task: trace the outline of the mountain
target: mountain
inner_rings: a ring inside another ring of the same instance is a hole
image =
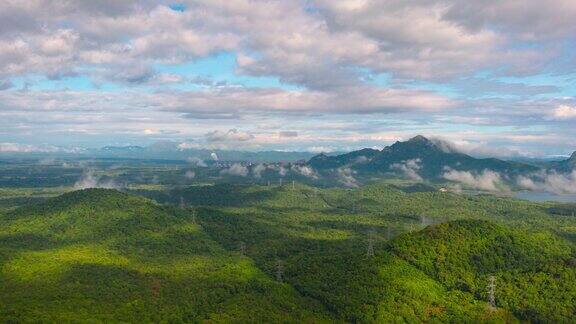
[[[490,170],[509,175],[537,171],[537,167],[527,164],[502,160],[494,158],[488,158],[478,159],[452,149],[443,142],[430,140],[420,135],[403,142],[397,142],[381,150],[366,149],[336,156],[319,155],[309,160],[308,164],[318,170],[324,170],[348,167],[362,175],[376,175],[393,174],[408,175],[414,177],[422,177],[428,179],[434,179],[441,178],[443,173],[450,169],[473,172],[481,172],[485,170]]]
[[[563,172],[571,172],[576,169],[576,150],[568,159],[561,161],[550,163],[551,168],[558,171]]]
[[[307,160],[314,156],[316,153],[293,151],[250,151],[234,150],[214,149],[190,147],[182,143],[171,141],[159,141],[147,146],[130,145],[124,146],[106,146],[99,148],[80,148],[60,149],[51,151],[17,152],[0,152],[0,159],[33,158],[31,159],[54,158],[79,159],[103,158],[126,159],[139,159],[162,160],[183,163],[192,158],[208,161],[214,161],[214,153],[220,160],[227,161],[248,161],[257,163],[260,162],[293,162]]]
[[[301,296],[290,286],[281,284],[259,270],[250,259],[242,257],[239,253],[228,251],[208,236],[189,210],[159,205],[150,200],[112,190],[100,189],[90,189],[68,193],[37,205],[26,206],[0,216],[0,322],[129,322],[133,323],[162,322],[279,322],[326,322],[324,309],[313,301]]]
[[[214,150],[199,148],[180,147],[178,142],[164,141],[160,141],[145,147],[139,146],[107,146],[100,149],[90,151],[85,153],[85,155],[105,158],[107,157],[137,159],[152,159],[175,160],[184,161],[191,158],[195,158],[207,161],[214,161],[213,153],[221,160],[228,161],[276,162],[292,162],[300,160],[306,160],[313,157],[313,153],[305,152],[269,151],[254,152],[233,150]]]

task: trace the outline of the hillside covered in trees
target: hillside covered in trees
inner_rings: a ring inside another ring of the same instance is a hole
[[[275,281],[258,269],[250,259],[224,249],[207,235],[187,211],[167,206],[160,206],[149,200],[111,190],[95,189],[70,193],[33,207],[25,207],[2,216],[0,230],[0,322],[86,322],[92,320],[100,322],[157,322],[162,321],[189,322],[206,321],[279,322],[285,320],[296,322],[308,320],[321,322],[329,317],[319,303],[303,297],[292,287]]]
[[[404,188],[378,183],[353,190],[316,188],[297,184],[284,186],[224,185],[189,187],[171,190],[138,190],[130,194],[108,189],[91,189],[79,191],[2,212],[0,224],[0,321],[85,322],[91,320],[103,322],[364,322],[533,322],[568,323],[573,321],[576,311],[576,222],[569,204],[539,203],[489,196],[467,196],[416,188]],[[488,304],[493,295],[494,307]]]

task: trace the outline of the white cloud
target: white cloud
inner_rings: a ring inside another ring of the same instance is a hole
[[[489,170],[485,170],[477,174],[469,171],[460,171],[449,168],[446,168],[446,170],[442,175],[445,179],[459,183],[471,188],[474,189],[484,190],[494,192],[509,191],[509,188],[503,183],[501,175],[499,173]]]
[[[385,121],[395,124],[386,131],[398,133],[400,127],[423,128],[434,131],[447,125],[477,133],[478,125],[497,127],[531,125],[554,140],[572,138],[574,131],[561,121],[574,119],[573,99],[531,99],[527,101],[487,99],[463,102],[453,98],[465,98],[455,82],[471,80],[471,91],[505,94],[550,93],[563,86],[546,87],[520,82],[498,82],[500,75],[524,76],[545,71],[564,79],[574,71],[568,45],[576,30],[573,18],[576,14],[576,3],[571,0],[529,1],[507,0],[470,1],[456,0],[408,1],[400,0],[374,1],[343,0],[279,1],[255,0],[185,0],[183,12],[170,9],[171,2],[162,0],[90,1],[0,1],[0,135],[12,138],[50,133],[83,135],[90,139],[99,134],[130,134],[149,129],[148,135],[167,135],[156,130],[173,128],[186,133],[201,128],[196,136],[214,129],[241,129],[257,138],[238,137],[236,142],[263,143],[266,135],[254,127],[246,130],[247,123],[299,115],[318,119],[346,114],[378,114],[393,116]],[[236,59],[234,80],[221,80],[212,76],[192,76],[179,72],[180,64],[199,63],[220,53]],[[309,137],[327,135],[309,124],[298,128],[298,137],[275,130],[275,138],[307,140],[306,146],[331,147],[335,142],[310,143]],[[103,88],[93,90],[65,90],[71,83],[65,76],[74,76]],[[248,87],[235,80],[252,76],[274,80],[269,87]],[[471,77],[488,69],[494,82],[480,82]],[[211,127],[190,127],[190,120],[210,121]],[[363,125],[375,134],[377,118]],[[352,138],[352,134],[332,130],[343,138]],[[107,91],[111,83],[123,91]],[[490,128],[489,132],[502,134],[507,131]],[[563,149],[573,144],[562,141]],[[46,82],[52,90],[42,90]]]
[[[257,165],[253,167],[251,171],[252,171],[253,177],[258,179],[261,178],[263,172],[268,169],[266,165],[262,164],[257,164]]]
[[[335,148],[326,146],[313,146],[308,148],[307,147],[306,151],[314,153],[327,153],[334,152],[335,150]]]
[[[551,115],[552,119],[563,120],[567,120],[576,119],[576,108],[575,106],[563,105],[559,105],[558,107],[554,109]]]
[[[554,171],[542,172],[534,174],[530,176],[519,176],[517,179],[517,185],[523,189],[534,191],[544,191],[556,194],[576,194],[576,170],[569,173],[561,173]]]
[[[188,157],[186,160],[186,161],[194,166],[199,167],[207,167],[207,165],[204,160],[201,159],[197,157]]]
[[[417,173],[422,167],[421,163],[423,162],[419,159],[409,159],[411,160],[402,161],[402,163],[395,163],[390,166],[390,169],[394,170],[399,171],[406,177],[412,180],[416,180],[419,181],[423,178]]]
[[[102,180],[100,176],[96,175],[93,170],[86,170],[78,181],[74,185],[74,189],[100,188],[113,189],[118,189],[119,185],[112,180]]]
[[[241,141],[239,142],[248,141],[254,139],[254,135],[249,133],[240,131],[236,129],[231,129],[225,132],[217,130],[208,133],[204,136],[208,142],[236,142]]]
[[[228,175],[245,177],[248,175],[249,171],[247,167],[243,166],[240,164],[236,163],[227,169],[222,170],[220,173],[222,175]]]
[[[314,169],[308,166],[300,165],[292,165],[291,170],[303,176],[313,179],[318,179],[318,175]]]
[[[482,8],[455,0],[421,2],[403,1],[370,1],[360,2],[316,0],[306,4],[299,1],[261,1],[237,0],[232,2],[218,1],[184,1],[187,8],[184,12],[172,10],[165,1],[126,1],[127,5],[106,4],[90,5],[85,2],[56,3],[38,0],[27,6],[10,1],[0,4],[0,16],[5,22],[0,31],[0,70],[9,75],[20,73],[42,73],[53,74],[58,71],[74,71],[90,65],[105,69],[111,77],[121,76],[124,67],[143,62],[149,66],[155,63],[174,64],[208,56],[221,51],[238,51],[238,72],[254,75],[277,76],[283,81],[306,86],[311,89],[324,89],[359,85],[363,76],[359,69],[367,69],[373,72],[389,72],[412,78],[435,78],[468,73],[486,66],[509,65],[537,58],[537,54],[546,51],[516,50],[505,47],[508,37],[500,31],[506,30],[512,33],[523,28],[530,30],[537,28],[539,34],[559,29],[543,28],[551,21],[562,21],[562,34],[574,29],[568,22],[575,7],[564,0],[554,0],[545,6],[532,4],[520,9],[513,0],[480,4]],[[525,23],[524,17],[537,18],[540,24]],[[118,79],[142,80],[132,74]],[[62,29],[63,24],[74,29]],[[501,29],[489,28],[495,25]]]
[[[336,170],[337,180],[345,186],[351,188],[355,188],[360,186],[360,184],[356,179],[354,176],[356,172],[353,170],[349,168],[340,168]]]
[[[458,140],[448,140],[434,136],[431,140],[446,153],[457,152],[467,154],[476,157],[491,157],[506,158],[522,156],[527,157],[529,152],[523,152],[518,149],[514,149],[510,147],[501,147],[492,145],[484,141],[473,141],[460,139]]]

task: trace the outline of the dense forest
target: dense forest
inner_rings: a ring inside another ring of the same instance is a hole
[[[0,209],[0,318],[4,322],[87,322],[364,322],[534,322],[567,323],[574,321],[576,310],[576,224],[573,204],[538,203],[493,196],[470,196],[439,192],[425,186],[402,187],[386,184],[375,184],[356,189],[322,189],[292,183],[282,186],[236,185],[193,186],[168,190],[150,188],[123,192],[107,189],[90,189],[71,192],[54,198],[22,201],[22,207]],[[2,195],[18,196],[16,191],[3,191]]]

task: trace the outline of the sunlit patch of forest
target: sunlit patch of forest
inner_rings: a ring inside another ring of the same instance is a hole
[[[420,322],[572,322],[576,312],[576,219],[573,215],[576,206],[568,204],[538,203],[500,197],[459,195],[431,190],[409,190],[388,184],[373,184],[355,190],[318,188],[289,183],[282,186],[234,185],[197,186],[172,189],[144,187],[123,192],[106,189],[87,189],[35,201],[11,200],[10,206],[0,210],[0,320],[5,321],[85,322],[91,320],[106,322]],[[0,191],[2,199],[22,197],[22,192]],[[489,303],[492,294],[495,305]]]

